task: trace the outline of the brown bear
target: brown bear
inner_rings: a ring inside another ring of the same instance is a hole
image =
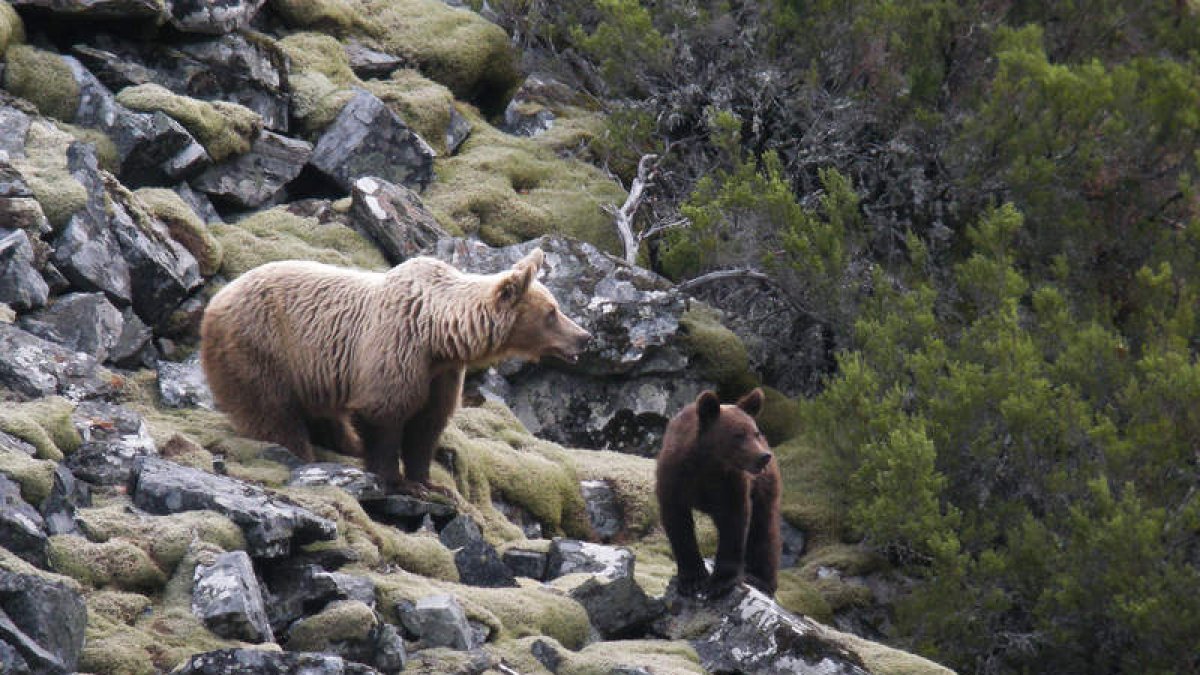
[[[714,392],[706,391],[677,414],[667,426],[656,469],[656,490],[662,522],[678,566],[678,587],[680,594],[691,595],[703,591],[711,597],[721,594],[743,579],[768,595],[775,595],[781,550],[780,529],[781,475],[766,441],[753,419],[762,409],[764,394],[759,388],[743,396],[735,405],[722,405]],[[693,507],[711,516],[718,531],[718,544],[712,576],[708,575],[697,545],[692,511]]]
[[[436,441],[459,403],[467,364],[512,356],[536,360],[548,354],[573,363],[592,336],[563,314],[551,293],[535,279],[544,255],[536,248],[510,269],[494,275],[466,274],[441,261],[425,257],[413,258],[385,272],[367,272],[302,261],[272,262],[245,273],[215,294],[204,313],[201,325],[201,363],[217,405],[243,435],[283,445],[306,462],[314,460],[313,441],[324,441],[346,454],[362,454],[367,469],[377,474],[388,490],[421,493],[428,489]]]

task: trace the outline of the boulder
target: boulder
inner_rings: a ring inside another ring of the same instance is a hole
[[[267,612],[272,629],[278,634],[284,634],[292,623],[304,616],[317,613],[333,602],[354,600],[373,608],[375,603],[375,585],[370,579],[343,573],[328,571],[317,565],[294,559],[288,559],[275,566],[267,566],[263,579],[266,590]]]
[[[301,465],[293,470],[288,486],[316,486],[331,485],[340,487],[358,500],[376,500],[384,498],[384,493],[376,475],[351,466],[334,463],[313,463]]]
[[[372,177],[363,177],[355,181],[351,192],[350,226],[376,244],[390,265],[396,265],[418,254],[422,250],[435,244],[439,239],[449,236],[441,227],[433,216],[424,206],[419,196],[409,188]]]
[[[664,611],[663,602],[648,596],[636,581],[634,575],[634,556],[628,549],[612,547],[571,540],[555,539],[550,548],[547,577],[552,578],[568,575],[577,575],[567,579],[564,590],[586,609],[591,623],[604,639],[629,639],[643,636]]]
[[[439,532],[439,538],[443,545],[454,551],[454,559],[461,583],[475,586],[494,587],[513,587],[517,585],[512,570],[503,562],[493,546],[486,542],[479,527],[468,515],[458,515]]]
[[[161,361],[157,362],[157,383],[161,401],[164,406],[173,408],[198,407],[214,411],[215,407],[211,392],[208,388],[197,353],[181,362]]]
[[[125,326],[121,311],[112,305],[101,292],[87,293],[72,293],[57,297],[50,307],[22,316],[17,325],[33,334],[77,352],[83,352],[102,362],[107,360],[111,351],[118,343]]]
[[[24,230],[8,231],[0,228],[0,301],[9,305],[20,312],[44,306],[49,296],[49,287],[37,269],[33,247],[28,236]],[[8,201],[1,197],[0,201]],[[11,221],[5,220],[6,225]]]
[[[247,153],[240,154],[220,164],[210,167],[190,182],[193,187],[220,202],[247,209],[253,209],[276,201],[285,185],[297,177],[313,152],[312,145],[303,140],[291,138],[263,129]]]
[[[424,597],[418,600],[412,610],[417,634],[420,638],[421,644],[426,647],[445,647],[458,650],[470,650],[480,646],[482,642],[469,624],[465,613],[456,598],[447,594],[439,594]]]
[[[132,479],[129,490],[135,505],[151,513],[164,514],[195,510],[213,510],[229,518],[242,529],[247,541],[249,555],[258,558],[277,558],[287,556],[295,546],[335,539],[337,534],[335,523],[272,495],[264,489],[229,477],[214,475],[148,455],[140,461]]]
[[[369,48],[357,41],[352,40],[346,44],[344,48],[349,65],[353,72],[362,79],[386,79],[395,70],[408,64],[404,58]]]
[[[440,240],[429,253],[469,272],[488,273],[508,268],[536,245],[546,253],[541,281],[551,290],[565,313],[595,336],[577,365],[569,366],[547,358],[540,364],[505,362],[493,372],[502,383],[500,392],[489,382],[473,382],[485,396],[493,395],[505,401],[530,432],[567,446],[623,451],[649,455],[657,450],[668,419],[712,384],[690,365],[680,320],[689,302],[668,280],[609,255],[584,242],[555,237],[543,237],[522,244],[494,249],[479,242],[449,238]]]
[[[554,579],[568,574],[585,573],[600,575],[613,578],[624,577],[631,577],[634,560],[634,554],[628,549],[562,538],[554,538],[549,549],[546,579]]]
[[[40,506],[48,535],[73,534],[78,533],[79,529],[76,519],[77,509],[91,506],[91,496],[88,484],[77,480],[71,472],[64,464],[60,463],[55,467],[54,480],[50,493]]]
[[[433,159],[435,154],[431,147],[379,99],[365,90],[357,90],[355,96],[346,104],[333,122],[322,132],[310,160],[312,166],[348,194],[356,181],[364,175],[422,190],[433,178]]]
[[[378,671],[363,665],[349,662],[337,655],[302,652],[275,652],[256,649],[224,649],[193,655],[180,667],[173,671],[171,675],[291,675],[297,673],[308,675],[377,675]]]
[[[374,667],[385,673],[394,673],[403,670],[406,658],[404,643],[394,626],[384,623],[370,606],[356,600],[334,602],[317,614],[297,621],[288,632],[286,644],[291,649],[337,654],[348,660]]]
[[[42,515],[22,498],[19,485],[0,473],[0,546],[32,564],[42,568],[46,567],[46,550],[47,540],[46,525]]]
[[[171,24],[181,31],[208,34],[221,34],[235,32],[246,27],[266,0],[165,0]]]
[[[181,183],[175,187],[175,191],[181,198],[206,224],[223,223],[223,220],[207,196],[203,193],[193,189],[186,183]]]
[[[119,367],[134,369],[153,365],[157,359],[157,352],[152,344],[153,332],[129,306],[122,311],[122,330],[116,342],[109,351],[109,362]]]
[[[86,621],[86,609],[83,599],[77,592],[58,582],[50,581],[37,576],[17,573],[0,568],[0,643],[6,643],[15,648],[32,672],[56,674],[75,672],[83,646]]]
[[[472,131],[472,125],[466,117],[459,113],[457,109],[452,105],[450,111],[450,121],[447,127],[445,135],[445,141],[448,154],[454,154],[461,145],[470,135]]]
[[[95,485],[117,486],[126,484],[136,469],[138,461],[143,457],[157,454],[156,445],[141,415],[119,405],[98,401],[86,401],[77,406],[72,414],[72,421],[83,441],[79,448],[65,459],[65,463],[75,477]]]
[[[398,527],[408,532],[414,532],[429,523],[436,529],[443,527],[457,515],[457,511],[453,506],[438,502],[425,501],[406,495],[392,494],[379,498],[365,498],[361,500],[363,507],[373,518]]]
[[[509,568],[515,576],[520,576],[540,580],[545,579],[548,566],[548,555],[544,552],[512,548],[504,552],[502,560]]]
[[[191,603],[192,612],[203,621],[208,628],[221,637],[251,642],[273,642],[274,638],[267,614],[259,584],[254,572],[250,558],[243,550],[219,554],[211,565],[197,565],[194,572],[194,584]]]
[[[19,396],[30,399],[56,395],[61,395],[73,400],[110,396],[116,393],[122,385],[122,380],[100,366],[94,357],[61,346],[38,337],[11,324],[0,322],[0,385],[14,392]]]

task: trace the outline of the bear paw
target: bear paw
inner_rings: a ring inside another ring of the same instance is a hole
[[[720,575],[714,574],[708,579],[704,589],[704,596],[707,598],[717,598],[726,594],[742,582],[742,577],[739,575]]]

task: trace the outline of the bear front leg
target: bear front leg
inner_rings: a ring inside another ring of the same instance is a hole
[[[430,483],[430,471],[439,438],[459,403],[465,372],[463,367],[436,376],[431,383],[426,404],[406,422],[402,443],[402,458],[405,478],[409,481],[448,496],[450,490]]]
[[[744,568],[746,540],[749,528],[750,506],[748,493],[739,497],[732,497],[729,503],[724,504],[725,511],[715,511],[712,515],[718,534],[718,545],[713,572],[709,578],[707,592],[710,597],[718,596],[726,592],[742,580]]]
[[[746,581],[772,598],[777,590],[777,578],[780,562],[780,531],[778,498],[771,495],[755,494],[752,503],[752,509],[749,529],[746,542]]]
[[[694,518],[690,504],[680,501],[660,503],[661,519],[677,564],[677,582],[678,590],[681,595],[691,596],[699,592],[708,575],[696,541]]]

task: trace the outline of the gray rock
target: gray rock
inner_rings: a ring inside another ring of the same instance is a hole
[[[532,656],[548,670],[552,673],[557,673],[560,666],[563,660],[563,656],[559,650],[552,644],[544,640],[539,639],[533,641],[530,648]]]
[[[22,498],[19,485],[0,473],[0,546],[35,566],[45,568],[47,536],[45,522],[41,514]]]
[[[166,4],[171,24],[181,31],[216,35],[235,32],[246,27],[266,0],[167,0]]]
[[[508,133],[519,136],[533,137],[541,134],[552,128],[557,116],[552,111],[536,103],[524,101],[515,98],[508,103],[505,109],[503,122],[500,128]]]
[[[413,609],[421,644],[427,647],[446,647],[458,650],[468,650],[476,648],[482,644],[472,630],[467,620],[465,613],[456,598],[447,594],[438,594],[419,599]]]
[[[157,360],[157,353],[151,341],[153,337],[153,332],[129,306],[122,313],[122,329],[117,341],[109,351],[109,362],[119,367],[128,368],[135,368],[152,366]]]
[[[551,542],[546,579],[552,579],[569,574],[578,573],[587,573],[606,576],[612,578],[631,577],[635,557],[628,549],[562,538],[556,538]]]
[[[124,320],[120,311],[110,303],[101,292],[87,293],[73,293],[57,297],[49,307],[23,316],[18,323],[24,330],[74,351],[86,353],[101,362],[106,361],[112,349],[117,345],[124,327]]]
[[[37,452],[37,448],[24,440],[6,432],[0,430],[0,449],[10,452],[21,453],[31,457],[35,456]]]
[[[508,268],[537,245],[546,253],[541,280],[557,298],[564,312],[595,336],[577,365],[567,366],[548,359],[539,364],[503,363],[496,371],[506,384],[505,401],[531,432],[567,446],[615,450],[650,455],[658,449],[668,418],[713,384],[703,379],[689,364],[679,321],[689,302],[670,282],[648,271],[633,267],[583,242],[554,237],[545,237],[502,249],[463,239],[442,239],[429,253],[467,271],[485,273]],[[487,396],[488,386],[479,387]]]
[[[319,612],[332,602],[354,600],[361,602],[373,608],[375,604],[375,585],[369,579],[348,574],[327,571],[315,564],[289,559],[276,566],[269,567],[264,575],[264,584],[266,588],[267,612],[272,629],[278,634],[283,634],[292,623],[301,617]]]
[[[32,120],[31,116],[11,106],[7,99],[0,102],[0,151],[5,162],[13,158],[25,157],[24,147],[26,136]],[[8,183],[7,177],[3,185],[5,196],[31,196],[27,189],[20,194],[10,194],[11,187]]]
[[[392,494],[379,499],[364,498],[361,505],[372,517],[410,532],[417,531],[428,519],[437,527],[443,527],[457,515],[457,510],[452,506],[437,502],[423,501],[407,495]]]
[[[10,324],[0,322],[0,384],[22,397],[31,399],[58,394],[74,400],[109,396],[117,392],[120,383],[112,374],[101,367],[93,357],[52,343]]]
[[[206,224],[223,223],[223,220],[207,196],[203,193],[193,189],[186,183],[181,183],[173,189],[184,201]]]
[[[445,139],[448,154],[454,154],[461,145],[470,135],[472,131],[472,126],[467,118],[458,112],[457,108],[452,105],[450,112],[450,121],[446,130]]]
[[[78,479],[97,485],[123,485],[128,482],[142,457],[157,454],[156,445],[141,415],[119,405],[98,401],[88,401],[78,405],[72,414],[72,421],[83,441],[80,447],[66,458],[65,464]]]
[[[369,48],[356,41],[352,40],[345,45],[344,49],[351,68],[356,75],[364,79],[383,79],[388,77],[392,72],[406,64],[406,60],[401,57],[392,55]]]
[[[383,499],[384,493],[376,475],[351,466],[333,463],[304,464],[293,470],[288,485],[293,486],[314,486],[333,485],[341,488],[359,500]]]
[[[624,528],[624,523],[616,496],[610,484],[604,480],[583,480],[580,484],[587,514],[594,533],[604,542],[608,542]]]
[[[707,671],[770,675],[784,672],[802,675],[868,675],[860,656],[830,637],[828,629],[809,619],[786,611],[761,592],[743,584],[719,598],[703,600],[679,597],[670,588],[666,599],[669,611],[656,626],[658,633],[670,639],[688,639],[700,657],[701,664]]]
[[[435,154],[431,147],[380,100],[365,90],[358,90],[354,98],[345,105],[335,120],[321,134],[310,160],[312,166],[348,193],[357,179],[365,175],[413,188],[422,189],[433,179],[433,159]]]
[[[212,565],[197,565],[194,574],[194,584],[191,604],[192,612],[205,623],[208,628],[221,637],[252,642],[274,642],[274,637],[267,616],[260,587],[248,555],[243,550],[219,554]]]
[[[793,526],[785,520],[781,520],[780,524],[781,542],[781,553],[780,568],[788,568],[796,566],[800,557],[804,554],[806,546],[806,537],[803,531]]]
[[[35,576],[15,573],[0,568],[0,641],[12,645],[35,673],[74,673],[83,647],[86,622],[86,609],[82,597],[64,585]]]
[[[75,516],[77,509],[91,506],[91,498],[88,484],[77,480],[64,464],[60,463],[55,468],[55,477],[51,492],[40,506],[48,535],[73,534],[80,530]]]
[[[187,359],[181,362],[161,361],[157,362],[157,382],[161,401],[164,406],[173,408],[198,407],[214,411],[215,407],[211,392],[208,388],[197,353]]]
[[[629,550],[571,540],[555,539],[552,543],[549,556],[548,573],[549,578],[575,573],[591,573],[567,590],[568,594],[586,609],[591,623],[605,639],[620,639],[635,638],[644,635],[664,610],[663,602],[649,597],[637,583],[634,576],[634,556]]]
[[[148,456],[141,460],[129,490],[135,504],[150,513],[165,514],[194,510],[212,510],[224,515],[241,527],[246,538],[250,555],[257,558],[276,558],[288,555],[294,547],[316,541],[328,541],[337,537],[336,524],[272,495],[262,488],[228,477],[212,475],[199,470],[181,466],[156,457]]]
[[[77,20],[82,19],[147,19],[160,16],[162,12],[161,5],[153,0],[10,0],[9,4],[19,7],[34,7],[46,10],[52,13]]]
[[[378,674],[376,670],[362,665],[348,662],[340,656],[308,652],[274,652],[255,649],[225,649],[193,655],[179,668],[172,671],[172,675],[366,675]]]
[[[246,209],[256,208],[275,201],[285,185],[297,177],[313,152],[312,145],[302,140],[289,138],[263,129],[249,151],[220,164],[210,167],[191,182],[193,187],[218,201]]]
[[[512,570],[502,562],[494,547],[485,541],[479,528],[469,516],[459,515],[444,527],[438,535],[444,546],[454,551],[454,559],[461,583],[475,586],[492,587],[513,587],[517,585]]]
[[[44,306],[49,296],[49,287],[37,269],[33,248],[25,231],[21,229],[9,232],[0,228],[0,301],[9,305],[20,312]],[[0,201],[10,201],[1,197]]]
[[[518,549],[508,549],[502,556],[502,560],[516,576],[526,577],[542,581],[546,577],[548,558],[547,554],[543,552]]]
[[[409,188],[371,177],[364,177],[354,181],[349,225],[375,243],[390,265],[396,265],[418,254],[421,250],[433,245],[441,238],[449,236],[438,224],[435,218],[424,206],[419,196]]]

